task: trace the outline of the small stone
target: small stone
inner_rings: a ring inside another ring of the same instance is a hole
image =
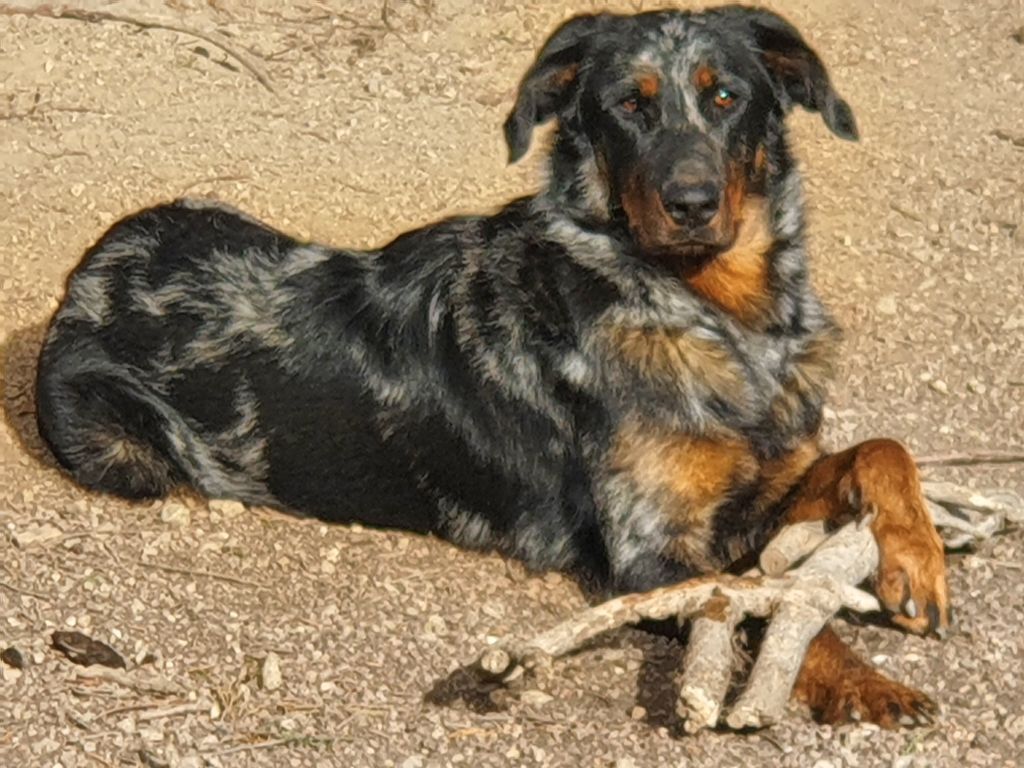
[[[14,533],[14,541],[17,546],[21,548],[25,548],[38,545],[42,545],[60,538],[63,536],[63,531],[51,524],[43,524],[39,525],[31,525],[21,530]]]
[[[637,705],[632,708],[629,713],[630,718],[635,721],[641,721],[645,719],[647,715],[647,710],[642,706]]]
[[[948,385],[941,379],[937,379],[929,383],[929,387],[933,390],[939,393],[944,395],[948,395],[949,393]]]
[[[283,681],[279,657],[274,652],[269,652],[264,659],[261,668],[261,683],[264,690],[273,691],[281,687]]]
[[[242,514],[246,511],[245,505],[240,501],[228,499],[215,499],[208,502],[208,507],[211,511],[219,513],[229,518],[236,517]]]
[[[428,634],[436,636],[441,636],[447,633],[447,626],[445,620],[439,615],[433,614],[425,621],[425,629]]]
[[[553,701],[553,697],[542,691],[533,689],[523,691],[519,698],[526,706],[541,707]]]
[[[161,521],[169,525],[182,527],[190,524],[191,514],[188,508],[181,504],[176,502],[166,502],[162,507],[160,515]]]
[[[16,669],[22,670],[26,668],[28,663],[24,655],[15,647],[11,646],[0,652],[0,660],[9,666]]]
[[[422,756],[416,755],[411,755],[400,763],[401,768],[422,768],[424,764],[424,760]]]
[[[898,310],[898,304],[895,296],[891,294],[886,294],[879,299],[876,304],[876,309],[881,313],[887,315],[895,315]]]

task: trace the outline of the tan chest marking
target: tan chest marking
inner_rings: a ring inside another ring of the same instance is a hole
[[[645,377],[664,382],[693,383],[705,386],[727,399],[732,392],[737,398],[744,390],[746,382],[742,368],[723,345],[712,340],[701,338],[688,329],[678,329],[653,326],[613,325],[604,329],[605,342],[627,363]]]
[[[711,559],[710,548],[715,511],[728,499],[731,492],[756,480],[759,465],[744,441],[734,437],[694,437],[627,427],[617,435],[611,457],[611,470],[628,474],[636,487],[646,496],[659,500],[663,507],[663,524],[674,533],[664,555],[709,570],[718,567]]]
[[[747,325],[755,326],[771,306],[771,297],[768,281],[768,254],[774,242],[768,203],[763,197],[749,196],[739,205],[741,218],[735,241],[730,249],[717,256],[700,270],[686,279],[692,290]]]

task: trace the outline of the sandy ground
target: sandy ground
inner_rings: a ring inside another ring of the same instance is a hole
[[[485,766],[489,765],[654,766],[1014,766],[1024,764],[1024,534],[1013,533],[950,563],[961,631],[945,644],[871,627],[842,629],[879,666],[933,694],[944,706],[940,721],[929,729],[884,734],[868,726],[817,727],[797,712],[765,734],[681,736],[672,711],[677,645],[633,631],[620,632],[532,681],[522,697],[491,697],[454,671],[490,636],[539,631],[585,603],[575,584],[559,575],[533,576],[497,557],[464,553],[435,540],[342,527],[187,499],[146,507],[86,494],[62,477],[42,450],[32,423],[31,380],[42,328],[62,293],[64,275],[105,227],[130,210],[182,194],[215,195],[297,235],[339,244],[368,245],[449,212],[488,209],[539,184],[537,153],[520,167],[506,168],[500,128],[518,78],[545,35],[565,14],[602,4],[529,0],[391,0],[382,19],[380,2],[175,1],[92,4],[120,12],[169,14],[193,26],[217,29],[268,72],[274,93],[215,45],[187,34],[118,24],[0,16],[0,286],[4,420],[0,429],[0,645],[19,648],[29,663],[21,672],[0,664],[0,764],[7,766]],[[798,114],[792,124],[808,177],[815,279],[849,333],[828,419],[829,440],[837,446],[878,434],[896,435],[924,454],[959,448],[1020,448],[1024,439],[1024,46],[1011,36],[1024,25],[1024,7],[1015,0],[793,1],[773,5],[800,24],[830,64],[834,80],[856,109],[864,139],[857,146],[833,140],[815,118]],[[75,628],[109,643],[128,658],[130,679],[171,681],[168,693],[87,679],[48,646],[52,630]],[[1019,467],[941,471],[939,477],[1022,488],[1024,473]],[[282,686],[263,688],[259,668],[271,651],[280,659]]]

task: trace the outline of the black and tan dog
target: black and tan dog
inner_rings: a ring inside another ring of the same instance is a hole
[[[949,618],[942,548],[923,505],[914,463],[898,442],[876,441],[824,456],[817,435],[837,331],[808,281],[800,181],[786,142],[784,118],[795,104],[819,113],[833,134],[856,139],[852,110],[834,91],[823,64],[792,26],[770,12],[728,7],[699,13],[674,12],[576,17],[554,32],[523,81],[505,132],[513,161],[525,154],[535,125],[557,119],[549,183],[539,195],[514,201],[494,216],[449,219],[404,235],[378,251],[358,252],[299,242],[216,203],[187,200],[137,213],[110,228],[73,273],[42,353],[38,383],[39,425],[60,463],[84,486],[130,497],[153,497],[185,484],[206,494],[296,510],[331,519],[435,533],[461,545],[498,549],[533,566],[589,573],[615,591],[640,590],[736,566],[783,521],[817,518],[838,522],[871,510],[882,555],[876,590],[899,624],[913,631],[945,630]],[[858,660],[827,629],[813,645],[796,693],[828,722],[855,716],[893,726],[929,716],[929,699],[882,676]]]

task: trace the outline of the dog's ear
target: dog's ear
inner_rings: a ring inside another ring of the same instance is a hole
[[[536,60],[522,80],[519,87],[516,102],[504,125],[504,131],[509,153],[509,163],[517,162],[529,149],[533,128],[557,115],[558,111],[570,102],[594,35],[604,28],[610,18],[610,13],[574,17],[560,26],[545,43]]]
[[[768,72],[790,103],[797,103],[809,110],[820,112],[825,123],[836,136],[855,142],[859,136],[852,108],[834,90],[824,64],[794,26],[778,15],[769,11],[735,6],[723,9],[724,15],[731,16],[746,26]]]

